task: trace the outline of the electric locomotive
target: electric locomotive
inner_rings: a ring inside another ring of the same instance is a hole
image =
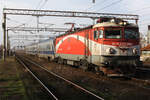
[[[130,23],[121,19],[117,18],[100,18],[97,22],[97,24],[89,26],[85,28],[79,29],[75,29],[72,31],[66,32],[66,34],[61,35],[55,38],[55,58],[56,58],[58,62],[63,63],[72,64],[70,65],[80,66],[81,68],[88,69],[94,68],[94,69],[103,71],[103,72],[108,74],[111,73],[116,73],[116,72],[125,74],[134,73],[135,69],[135,67],[139,66],[140,62],[140,46],[139,41],[140,43],[139,33],[139,29],[137,24]]]

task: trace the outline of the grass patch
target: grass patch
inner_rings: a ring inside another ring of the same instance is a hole
[[[11,58],[7,58],[6,61],[7,62],[2,62],[4,61],[0,60],[0,71],[1,72],[0,77],[0,100],[28,100],[27,96],[26,95],[25,89],[22,81],[19,76],[18,72],[16,68],[16,66],[18,66],[14,59],[14,57],[9,57]]]

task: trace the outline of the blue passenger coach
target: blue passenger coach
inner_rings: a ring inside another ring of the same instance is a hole
[[[54,59],[54,51],[55,53],[54,46],[54,38],[49,38],[49,39],[41,41],[38,43],[36,43],[26,46],[26,53],[29,54],[34,55],[38,55],[39,57],[43,57],[48,59],[51,60],[49,59]]]

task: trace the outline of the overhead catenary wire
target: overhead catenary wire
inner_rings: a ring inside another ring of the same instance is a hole
[[[110,4],[96,11],[99,11],[107,8],[115,5],[121,2],[122,1],[124,0],[118,0],[114,2],[113,2]]]
[[[146,22],[150,20],[150,18],[148,16],[145,18],[143,18],[139,21],[141,22],[145,22],[146,20]]]
[[[15,26],[16,28],[24,25],[24,26],[26,25],[29,24],[29,21],[31,23],[33,19],[28,20],[26,23],[23,23],[23,24],[22,23],[20,25]],[[42,6],[40,7],[40,6],[43,0],[40,0],[38,4],[35,9],[38,9],[38,8],[41,9]],[[6,19],[15,22],[15,23],[19,23],[18,21],[12,20],[9,18]],[[40,8],[39,7],[40,7]]]
[[[7,7],[6,0],[2,0],[3,8],[6,8]]]
[[[123,1],[124,0],[118,0],[114,2],[113,2],[110,4],[98,10],[95,10],[97,11],[95,12],[100,11],[104,9],[108,8],[117,4]],[[144,7],[144,8],[136,10],[133,11],[136,12],[146,9],[149,9],[150,7]],[[147,24],[148,24],[148,23],[147,22]]]
[[[93,5],[89,7],[82,11],[86,11],[90,9],[95,7],[100,4],[100,5],[105,3],[105,2],[109,0],[105,0],[98,2],[98,3]]]
[[[38,8],[41,4],[43,0],[40,0],[38,4],[35,8],[35,9],[39,9]],[[24,24],[29,24],[27,23],[32,22],[32,19],[31,19]]]
[[[98,3],[93,5],[89,7],[82,11],[86,11],[97,6],[98,4],[99,6],[103,4],[109,0],[104,0],[99,2]],[[73,20],[74,24],[76,20]],[[99,5],[99,4],[100,4],[100,5]]]
[[[13,28],[17,28],[21,26],[25,26],[25,23],[22,23],[16,20],[12,20],[11,18],[6,17],[7,20],[20,24],[18,25]]]
[[[128,12],[137,12],[149,9],[150,7],[150,6],[146,7],[143,7],[143,8],[131,11]]]
[[[36,8],[37,10],[39,8],[40,9],[45,5],[48,0],[45,0],[45,1],[42,6],[41,4],[43,0],[40,0]],[[32,22],[33,19],[31,19],[25,23],[21,24],[15,27],[19,27],[23,25],[25,26],[26,25],[30,22]],[[20,23],[17,21],[16,21],[16,22]],[[41,6],[40,7],[40,5],[41,5]],[[10,20],[10,19],[9,18],[9,20]]]
[[[97,5],[101,5],[105,3],[105,2],[109,0],[103,0],[97,3],[93,3],[95,4],[91,6],[83,10],[83,11],[87,11],[97,6]],[[76,20],[71,21],[75,23]],[[87,24],[87,26],[88,26],[88,25]]]
[[[142,26],[146,25],[150,25],[150,22],[145,22],[143,23],[138,24],[140,25],[144,25]]]
[[[148,12],[143,13],[144,11],[142,10],[146,10],[150,9],[150,6],[144,7],[143,8],[140,4],[140,7],[137,9],[133,9],[133,8],[131,5],[129,8],[128,3],[129,2],[124,2],[127,3],[123,5],[123,8],[125,8],[121,11],[124,12],[124,10],[127,10],[126,12],[128,13],[132,13],[135,14],[140,11],[142,12],[138,13],[139,15],[149,15],[150,13],[148,14]],[[128,9],[131,7],[132,9]],[[141,9],[141,7],[142,7],[142,8]],[[120,9],[120,8],[119,7],[119,9]]]
[[[11,18],[7,17],[5,18],[8,20],[16,23],[20,23],[20,22],[16,20],[12,20]],[[21,22],[21,24],[22,24],[22,23]]]
[[[37,10],[40,6],[43,0],[40,0],[37,6],[36,7]]]
[[[48,1],[49,0],[44,0],[46,1],[42,4],[44,5],[41,5],[40,9],[41,9],[45,6]]]
[[[43,3],[43,5],[41,5],[43,0],[40,0],[37,6],[34,8],[40,10],[47,3],[48,0],[45,0],[45,2]],[[31,23],[33,19],[31,19],[25,23],[28,24],[29,22]],[[41,6],[40,6],[41,5]]]

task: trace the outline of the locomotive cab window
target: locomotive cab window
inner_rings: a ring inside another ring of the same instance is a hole
[[[103,30],[98,30],[100,31],[94,31],[94,39],[103,38]]]
[[[122,33],[121,29],[105,29],[105,38],[110,39],[120,39],[122,37]]]
[[[139,36],[138,29],[125,29],[124,34],[125,32],[125,39],[135,39],[139,38]]]
[[[98,39],[98,35],[99,35],[98,31],[94,31],[94,39]]]
[[[103,38],[103,30],[100,30],[99,33],[99,38]]]

